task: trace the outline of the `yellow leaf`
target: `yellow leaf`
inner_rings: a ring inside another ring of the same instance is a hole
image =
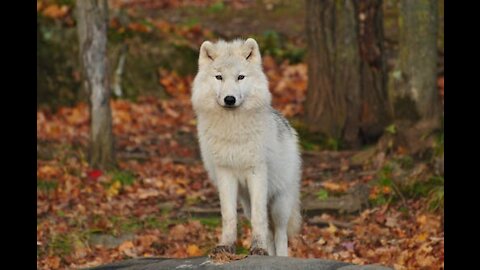
[[[415,239],[419,242],[424,242],[428,237],[428,233],[424,232],[422,233],[421,233],[417,235],[416,235]]]
[[[331,223],[329,223],[329,226],[326,230],[332,234],[333,234],[338,230],[336,226]]]
[[[183,188],[179,188],[176,190],[176,194],[178,195],[182,195],[186,193],[186,190]]]
[[[52,166],[48,165],[44,165],[44,166],[39,167],[37,171],[37,177],[42,178],[51,178],[60,174],[61,174],[61,169],[60,169],[57,167]]]
[[[121,183],[119,181],[115,181],[109,188],[106,193],[108,197],[112,197],[116,195],[118,195],[119,192],[121,187]]]
[[[193,244],[189,245],[188,244],[187,251],[188,255],[191,256],[201,256],[202,254],[201,250],[200,249],[197,245]]]

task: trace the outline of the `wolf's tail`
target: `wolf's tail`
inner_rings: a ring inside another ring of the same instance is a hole
[[[302,221],[302,217],[300,211],[300,202],[296,203],[292,210],[292,212],[289,219],[287,229],[287,233],[288,237],[291,237],[295,235],[299,232],[301,225]]]

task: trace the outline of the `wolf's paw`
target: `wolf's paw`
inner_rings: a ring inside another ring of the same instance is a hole
[[[220,246],[216,246],[214,249],[210,251],[209,255],[210,257],[223,253],[227,253],[234,254],[236,253],[236,249],[235,245],[228,246],[222,245],[218,245]]]
[[[254,247],[250,248],[249,254],[252,255],[268,256],[268,252],[265,249],[257,247]]]

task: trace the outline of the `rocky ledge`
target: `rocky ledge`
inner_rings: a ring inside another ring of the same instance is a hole
[[[337,261],[317,259],[305,259],[286,257],[260,256],[249,256],[243,259],[231,261],[232,262],[218,263],[212,261],[207,257],[199,257],[178,259],[160,258],[156,257],[132,259],[105,265],[89,268],[89,270],[140,270],[187,269],[243,269],[247,270],[260,269],[276,269],[280,270],[284,269],[295,270],[382,270],[393,270],[392,268],[376,265],[356,265]]]

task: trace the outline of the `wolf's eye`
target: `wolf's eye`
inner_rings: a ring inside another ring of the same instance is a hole
[[[214,77],[218,80],[222,80],[222,76],[221,75],[217,75]]]
[[[239,75],[238,78],[238,80],[242,80],[246,77],[243,75]]]

